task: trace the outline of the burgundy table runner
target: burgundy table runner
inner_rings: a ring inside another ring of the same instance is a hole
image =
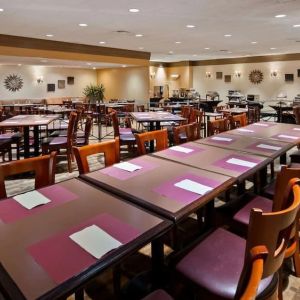
[[[259,142],[257,142],[246,147],[246,149],[249,149],[256,150],[269,153],[273,153],[280,150],[283,147],[282,145],[277,144],[270,142],[269,141],[269,140],[265,142],[263,140]],[[266,145],[274,147],[278,147],[281,148],[277,150],[273,149],[264,148],[262,147],[257,147],[260,145]]]

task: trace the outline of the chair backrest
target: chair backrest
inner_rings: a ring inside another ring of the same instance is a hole
[[[137,112],[145,112],[145,106],[143,105],[137,105]]]
[[[260,108],[257,106],[253,107],[248,107],[248,124],[253,124],[251,123],[259,122],[260,120]]]
[[[114,130],[114,137],[119,137],[120,133],[119,128],[119,122],[117,117],[117,113],[114,109],[109,115],[112,121],[113,128]]]
[[[293,108],[293,112],[296,120],[296,124],[298,124],[299,126],[300,122],[300,106],[294,106]]]
[[[196,140],[200,138],[200,131],[197,123],[193,122],[195,123],[181,125],[179,126],[173,127],[173,130],[174,144],[177,145],[187,142]]]
[[[89,139],[91,132],[93,124],[93,117],[91,116],[87,116],[85,124],[84,137],[84,141],[85,145],[88,145],[89,143]]]
[[[67,139],[68,147],[72,147],[75,139],[75,131],[76,122],[78,118],[77,117],[77,113],[73,112],[71,112],[69,118],[68,128],[67,131]]]
[[[246,113],[242,113],[244,114],[230,115],[228,118],[230,122],[230,129],[233,129],[241,127],[246,126],[248,122]]]
[[[78,148],[80,147],[73,147],[74,154],[76,159],[80,175],[81,174],[90,173],[90,170],[87,158],[88,156],[100,153],[104,153],[105,165],[106,167],[118,162],[119,162],[120,158],[119,157],[119,137],[114,140],[93,144],[88,145]]]
[[[56,156],[56,152],[51,152],[51,154],[42,156],[24,159],[0,164],[0,199],[7,197],[5,186],[5,179],[6,177],[24,173],[29,172],[35,172],[35,189],[37,189],[45,186],[50,185],[55,183],[55,174]]]
[[[181,108],[181,116],[187,120],[188,123],[189,121],[190,114],[191,112],[191,108],[190,106],[182,105]]]
[[[135,134],[138,150],[138,154],[141,155],[147,154],[147,151],[145,143],[153,141],[154,143],[155,141],[155,150],[158,151],[168,148],[168,140],[167,129],[162,129],[164,130],[160,130],[145,132],[146,133]]]
[[[228,131],[229,129],[229,120],[226,118],[222,118],[224,119],[218,119],[210,121],[208,121],[208,134],[209,136],[223,132]]]
[[[246,247],[244,268],[241,275],[235,299],[240,299],[249,281],[253,258],[250,251],[256,248],[254,247],[265,246],[266,252],[264,255],[262,279],[275,274],[282,265],[285,255],[285,251],[288,245],[290,236],[295,224],[296,217],[298,216],[300,203],[300,179],[293,179],[288,188],[291,192],[290,204],[286,209],[275,212],[264,213],[259,209],[254,208],[251,210]]]

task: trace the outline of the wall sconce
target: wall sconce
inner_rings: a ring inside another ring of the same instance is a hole
[[[276,70],[272,70],[271,73],[271,77],[277,77],[278,73],[278,71]]]
[[[154,72],[150,72],[150,78],[153,79],[155,78],[156,73]]]
[[[241,72],[239,71],[235,71],[235,77],[239,77],[237,78],[241,77]]]
[[[212,75],[211,72],[206,72],[206,78],[211,78]]]
[[[172,74],[170,75],[171,79],[176,80],[181,76],[178,74]]]
[[[39,84],[43,83],[43,77],[41,76],[37,78],[37,83]]]

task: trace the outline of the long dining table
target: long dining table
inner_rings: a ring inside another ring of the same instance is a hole
[[[127,202],[117,196],[77,179],[73,179],[0,201],[0,234],[1,238],[0,257],[0,290],[7,299],[17,300],[22,299],[64,299],[74,292],[79,294],[85,284],[106,269],[117,264],[147,244],[152,243],[153,279],[160,276],[159,264],[163,261],[163,245],[161,236],[171,229],[172,222],[151,213],[142,208]],[[42,201],[46,200],[45,204],[29,209],[20,204],[32,200],[34,197]],[[94,243],[95,239],[98,246]]]

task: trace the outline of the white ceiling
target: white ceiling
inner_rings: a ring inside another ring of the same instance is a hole
[[[105,46],[110,47],[151,52],[151,60],[171,62],[173,61],[210,59],[273,54],[300,53],[300,27],[296,28],[292,26],[300,23],[300,0],[162,0],[158,1],[142,0],[120,0],[116,1],[92,0],[32,0],[28,1],[20,0],[0,0],[0,8],[5,9],[0,14],[0,23],[1,33],[5,34],[94,45],[99,45],[99,41],[106,41]],[[129,13],[130,8],[140,8],[140,13]],[[274,18],[279,14],[286,14],[286,18]],[[79,27],[78,23],[87,23],[88,27]],[[129,33],[115,33],[119,30],[129,31]],[[195,25],[195,28],[185,28],[189,24]],[[143,37],[136,37],[135,34],[143,34]],[[45,35],[52,34],[55,36],[50,38]],[[223,37],[230,33],[232,37]],[[176,45],[176,41],[182,42]]]

